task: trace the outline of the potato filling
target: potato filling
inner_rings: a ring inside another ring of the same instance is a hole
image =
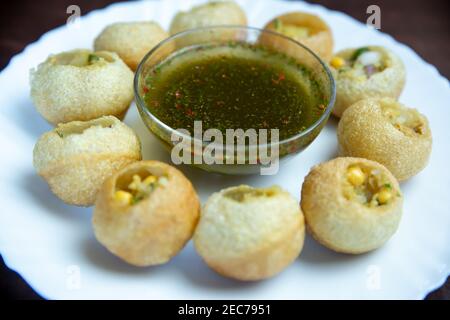
[[[275,186],[267,188],[252,188],[248,186],[239,186],[241,187],[234,188],[225,192],[224,196],[238,202],[244,202],[248,201],[252,199],[263,197],[271,197],[279,193],[279,188]]]
[[[384,115],[390,122],[393,126],[402,132],[407,135],[423,135],[425,132],[426,126],[424,121],[420,113],[416,109],[407,108],[403,106],[398,103],[381,103],[381,107]]]
[[[157,187],[166,185],[168,181],[167,177],[163,176],[158,177],[149,173],[145,178],[138,174],[133,174],[132,179],[129,183],[127,187],[123,189],[116,190],[114,194],[114,200],[123,205],[133,205],[148,197]]]
[[[347,167],[346,176],[346,184],[344,190],[345,197],[350,200],[355,200],[370,207],[376,207],[390,203],[396,194],[388,180],[379,170],[370,168],[357,164]]]
[[[312,33],[310,28],[303,26],[299,26],[291,24],[287,24],[283,23],[280,19],[275,19],[274,23],[275,31],[276,31],[286,36],[293,38],[299,39],[303,39],[307,38],[312,35],[310,34]]]
[[[113,61],[112,57],[104,52],[75,51],[77,52],[68,52],[56,55],[50,58],[50,62],[57,65],[69,65],[79,67],[83,67],[92,65],[98,63],[104,63]]]
[[[377,51],[371,49],[367,47],[363,47],[355,50],[350,56],[345,58],[340,56],[336,56],[331,59],[330,64],[341,73],[349,73],[353,77],[364,79],[369,78],[376,73],[383,71],[386,67],[381,53]]]

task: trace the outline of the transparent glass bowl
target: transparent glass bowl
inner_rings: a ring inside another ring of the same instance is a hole
[[[252,149],[261,150],[265,148],[278,147],[278,160],[284,160],[304,150],[319,134],[328,119],[335,100],[335,84],[331,73],[327,66],[309,49],[296,41],[277,33],[250,27],[236,26],[219,26],[193,29],[178,33],[164,40],[155,47],[143,58],[135,74],[134,87],[137,107],[144,122],[149,129],[163,144],[170,152],[175,145],[174,141],[179,141],[183,139],[191,144],[196,143],[199,148],[190,148],[193,156],[201,157],[201,153],[210,143],[199,140],[182,133],[164,123],[151,113],[144,100],[144,86],[146,77],[153,67],[157,65],[170,56],[191,46],[218,45],[231,43],[257,44],[282,53],[302,64],[310,70],[312,75],[319,85],[326,104],[322,115],[317,121],[303,131],[276,143],[260,145],[246,145],[246,158]],[[252,164],[247,161],[243,164],[237,164],[237,161],[225,161],[232,157],[236,159],[238,150],[233,149],[231,156],[225,157],[224,164],[188,163],[207,171],[228,174],[251,174],[262,173],[261,168],[265,166],[259,162]],[[226,162],[233,162],[233,164],[226,164]]]

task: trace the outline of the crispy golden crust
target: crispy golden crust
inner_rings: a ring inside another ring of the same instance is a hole
[[[169,36],[156,22],[129,22],[127,23],[115,23],[108,26],[98,35],[94,42],[94,47],[97,51],[102,50],[116,52],[120,57],[132,70],[136,70],[137,66],[146,54],[156,45],[161,41],[165,39]]]
[[[199,217],[200,205],[197,195],[190,181],[177,169],[164,163],[156,161],[140,161],[129,165],[113,175],[105,182],[98,195],[92,221],[96,239],[111,252],[128,263],[138,266],[146,266],[166,263],[181,250],[191,237],[193,233]],[[124,177],[137,172],[147,172],[153,175],[159,176],[163,175],[167,177],[167,184],[156,187],[148,197],[133,205],[124,205],[114,200],[113,196],[118,185],[118,181]]]
[[[78,120],[83,121],[94,119],[106,115],[112,115],[120,117],[126,112],[134,96],[133,91],[133,73],[114,52],[95,52],[108,57],[108,61],[104,61],[86,66],[79,66],[60,63],[68,55],[87,55],[94,52],[87,50],[74,50],[56,55],[52,55],[35,69],[30,70],[31,96],[37,110],[47,121],[55,125],[61,123]]]
[[[347,157],[349,158],[337,158],[314,167],[304,180],[301,193],[301,207],[304,213],[308,231],[323,245],[337,252],[356,254],[367,252],[382,246],[397,230],[402,214],[402,198],[399,184],[393,175],[383,166],[376,162],[365,159]],[[371,207],[344,196],[346,173],[348,166],[359,164],[378,170],[387,178],[395,196],[389,204]]]
[[[319,56],[323,60],[327,62],[331,59],[333,51],[333,38],[331,30],[327,24],[319,17],[312,14],[301,12],[291,12],[277,17],[267,23],[264,29],[276,32],[281,32],[283,34],[282,30],[279,30],[279,25],[285,25],[299,27],[305,27],[309,29],[312,34],[307,37],[300,37],[289,34],[285,34],[309,48]],[[273,46],[279,50],[285,49],[289,52],[289,49],[284,47],[291,45],[285,41],[263,34],[260,39],[260,42],[266,44],[269,42]]]
[[[336,83],[336,98],[335,105],[332,112],[337,117],[341,117],[342,113],[352,104],[360,100],[368,98],[375,98],[390,97],[396,99],[400,96],[405,83],[406,71],[402,62],[394,53],[385,48],[378,46],[369,46],[370,51],[376,51],[381,53],[387,64],[386,68],[380,72],[374,74],[367,79],[361,79],[354,77],[347,73],[341,74],[331,66],[330,67],[335,77]],[[356,48],[342,50],[335,55],[347,59],[353,54]]]
[[[173,18],[170,28],[170,34],[174,34],[186,30],[201,27],[225,25],[247,25],[247,19],[244,11],[239,6],[239,5],[232,1],[215,1],[194,7],[190,11],[180,12]]]
[[[304,218],[297,202],[290,194],[276,186],[268,189],[256,189],[246,186],[240,186],[225,189],[213,194],[206,203],[202,211],[200,220],[194,235],[194,242],[196,250],[208,265],[217,272],[225,276],[241,280],[258,280],[270,277],[280,272],[296,259],[302,249],[304,238]],[[248,190],[267,190],[272,195],[265,196],[251,197],[241,201],[228,197],[229,192]]]
[[[101,118],[85,122],[76,121],[60,125],[56,128],[42,135],[37,142],[33,151],[33,164],[38,174],[46,180],[54,194],[67,203],[82,206],[91,206],[95,201],[96,195],[104,180],[112,174],[127,164],[141,159],[141,146],[138,138],[132,130],[113,116],[106,116]]]
[[[369,99],[363,100],[353,105],[345,111],[339,123],[338,130],[338,138],[340,151],[342,155],[349,156],[362,157],[376,161],[387,167],[399,181],[403,181],[413,176],[422,170],[428,162],[432,147],[432,135],[426,117],[413,110],[402,105],[392,99],[385,98],[383,99]],[[414,112],[423,125],[420,130],[420,134],[410,130],[405,130],[395,126],[383,112],[383,106],[388,106],[400,111],[402,110]]]

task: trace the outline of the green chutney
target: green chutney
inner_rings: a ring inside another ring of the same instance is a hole
[[[322,116],[327,102],[324,98],[320,86],[309,69],[283,54],[252,45],[244,44],[229,44],[217,46],[200,46],[186,48],[173,54],[151,69],[146,76],[143,88],[145,102],[149,110],[160,120],[174,129],[186,129],[192,134],[195,120],[202,120],[202,130],[213,128],[218,129],[225,133],[225,129],[279,129],[279,140],[288,138],[301,132],[312,125]]]

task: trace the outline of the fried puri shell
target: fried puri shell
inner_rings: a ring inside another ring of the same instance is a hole
[[[136,70],[139,63],[148,52],[161,41],[165,39],[169,36],[156,22],[124,22],[122,23],[115,23],[107,26],[97,37],[94,42],[94,48],[98,51],[104,50],[109,51],[116,52],[120,57],[132,70]]]
[[[380,46],[368,46],[367,48],[372,51],[377,52],[381,55],[383,62],[385,66],[383,70],[372,75],[368,78],[362,77],[352,72],[343,72],[331,66],[331,70],[335,77],[336,89],[336,98],[335,105],[332,112],[336,117],[341,117],[342,113],[352,104],[360,100],[368,98],[375,98],[390,97],[396,99],[399,97],[405,84],[406,72],[403,64],[399,57],[389,50]],[[352,48],[343,50],[337,53],[336,56],[348,61],[358,48]]]
[[[112,253],[130,264],[138,266],[146,266],[162,264],[167,262],[180,251],[191,237],[193,233],[199,217],[200,205],[197,195],[190,181],[177,169],[164,163],[156,161],[140,161],[129,165],[110,177],[101,188],[96,202],[92,221],[95,235],[99,242]],[[164,183],[156,183],[148,195],[138,200],[123,202],[121,197],[117,197],[118,192],[128,192],[132,182],[137,175],[144,180],[150,176],[156,179],[164,179]]]
[[[193,7],[190,11],[182,12],[177,13],[177,14],[172,21],[170,28],[170,34],[174,34],[186,30],[201,27],[225,25],[247,25],[247,20],[246,15],[239,5],[232,1],[215,1]]]
[[[194,235],[195,248],[199,254],[210,267],[221,275],[240,280],[258,280],[270,277],[280,272],[296,259],[302,249],[304,238],[304,218],[297,201],[287,192],[276,186],[268,188],[258,189],[243,185],[225,189],[213,194],[207,201],[202,211],[200,220]]]
[[[202,27],[232,25],[247,25],[247,19],[245,13],[238,4],[232,1],[215,1],[193,7],[191,10],[177,13],[170,26],[170,34],[173,35],[179,32]],[[214,30],[211,34],[203,33],[199,33],[190,35],[176,40],[178,48],[203,42],[216,41],[227,41],[238,40],[241,36],[240,31],[230,30]]]
[[[362,157],[376,161],[387,167],[399,181],[403,181],[417,174],[427,165],[432,150],[432,136],[427,118],[416,110],[405,106],[388,97],[380,99],[368,99],[357,102],[345,111],[339,123],[338,130],[338,141],[341,154],[347,156]]]
[[[313,167],[305,179],[302,187],[301,198],[301,207],[304,213],[308,230],[316,240],[325,246],[337,252],[356,254],[367,252],[382,246],[397,230],[402,214],[402,197],[399,185],[394,176],[382,165],[376,162],[362,158],[340,157]]]
[[[66,203],[81,206],[89,206],[94,203],[98,191],[104,180],[113,173],[128,164],[141,159],[141,146],[138,138],[132,130],[116,118],[112,116],[106,116],[85,122],[76,121],[58,125],[58,127],[42,135],[36,144],[33,151],[33,164],[38,174],[46,180],[54,194]]]
[[[30,73],[31,97],[37,110],[46,120],[54,125],[77,120],[84,121],[94,119],[106,115],[112,115],[122,118],[128,108],[133,98],[133,74],[116,53],[103,51],[95,52],[89,50],[79,49],[50,56],[46,61],[40,64],[36,69],[32,69]]]
[[[289,37],[303,44],[314,52],[323,60],[327,62],[331,59],[333,50],[333,38],[331,30],[327,24],[319,17],[315,15],[303,12],[291,12],[277,17],[270,21],[264,28],[266,30],[277,32]],[[294,44],[271,36],[263,33],[259,41],[264,44],[269,44],[279,50],[285,51],[291,54],[294,48],[286,48],[289,46],[294,46]]]

